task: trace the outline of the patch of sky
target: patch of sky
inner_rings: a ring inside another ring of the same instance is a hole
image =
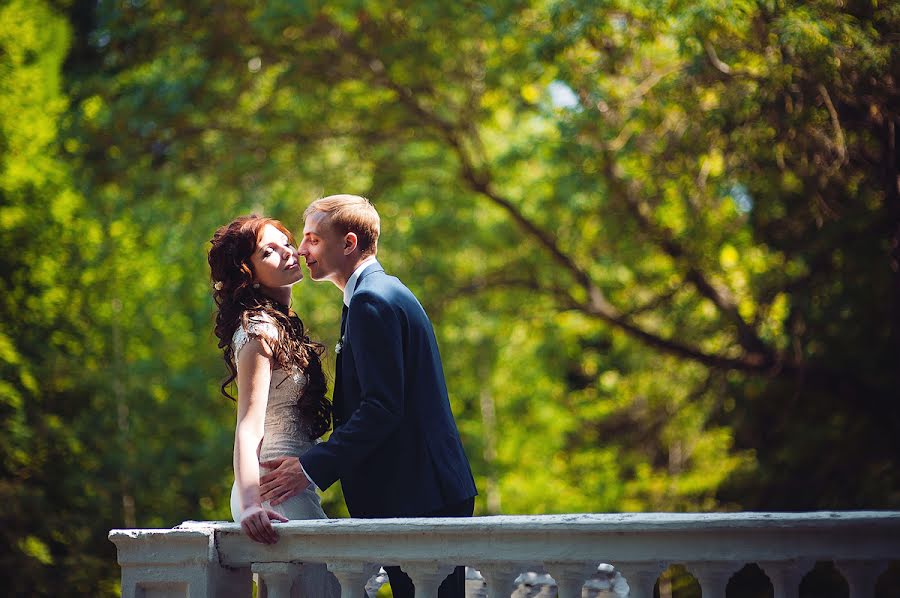
[[[105,30],[100,30],[90,34],[90,41],[94,46],[99,48],[103,48],[107,46],[111,40],[111,36],[109,32]]]
[[[553,81],[548,86],[548,88],[553,106],[559,108],[573,109],[579,106],[579,101],[573,90],[566,84],[560,81]]]
[[[729,190],[729,194],[732,199],[733,200],[738,211],[745,214],[753,210],[753,199],[748,190],[742,183],[734,183]]]

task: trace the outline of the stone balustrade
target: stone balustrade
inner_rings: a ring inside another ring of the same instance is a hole
[[[124,597],[249,597],[254,573],[264,584],[269,598],[317,595],[305,580],[326,566],[340,584],[342,598],[361,598],[366,581],[383,565],[400,564],[415,582],[418,598],[436,597],[439,583],[453,565],[465,565],[481,572],[489,598],[510,597],[514,581],[524,570],[548,573],[557,584],[559,598],[581,598],[585,581],[595,574],[599,563],[611,563],[624,578],[633,598],[652,598],[654,585],[661,572],[671,564],[683,564],[700,584],[704,598],[724,598],[729,578],[748,563],[755,563],[769,576],[776,598],[796,597],[803,577],[817,561],[832,561],[847,581],[851,598],[873,598],[876,581],[891,561],[900,561],[900,512],[817,512],[813,513],[729,513],[695,514],[654,513],[476,517],[469,519],[341,519],[277,523],[280,540],[276,545],[260,545],[248,539],[237,524],[221,522],[187,522],[173,529],[112,530],[108,538],[117,545]]]

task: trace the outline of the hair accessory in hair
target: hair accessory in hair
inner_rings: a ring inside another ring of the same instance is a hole
[[[223,285],[224,286],[222,281],[216,281],[213,286],[215,290],[220,291],[223,289]]]

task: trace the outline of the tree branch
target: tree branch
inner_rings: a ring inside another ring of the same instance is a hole
[[[390,78],[388,65],[376,56],[366,51],[335,25],[335,37],[344,49],[358,58],[363,65],[380,64],[381,68],[368,70],[376,83],[395,92],[399,101],[427,126],[433,129],[452,147],[460,162],[461,175],[470,188],[503,209],[526,234],[536,240],[565,271],[569,273],[587,294],[587,302],[579,303],[567,296],[571,306],[589,315],[603,320],[650,346],[679,357],[696,361],[709,367],[747,371],[764,371],[770,367],[771,361],[763,358],[764,351],[751,351],[745,356],[736,358],[706,353],[699,349],[649,332],[621,315],[619,310],[608,301],[601,289],[594,284],[587,272],[576,264],[572,257],[560,248],[550,234],[526,217],[510,199],[497,193],[491,184],[491,175],[487,168],[478,169],[472,162],[459,131],[470,131],[470,135],[478,135],[471,127],[459,127],[423,107],[411,92]],[[723,307],[728,305],[710,284],[705,291],[717,298]],[[705,280],[698,271],[693,277],[695,284],[702,284]],[[754,334],[743,341],[749,345],[756,336]],[[735,314],[744,327],[748,328],[734,309]]]
[[[642,304],[622,313],[622,317],[628,319],[632,319],[636,316],[656,309],[665,304],[670,302],[673,297],[685,287],[682,283],[647,301]]]
[[[834,130],[834,145],[840,160],[840,164],[847,164],[848,156],[845,140],[837,111],[825,86],[820,83],[818,89],[824,101],[830,116]]]
[[[727,288],[714,285],[700,269],[689,262],[685,274],[685,280],[692,284],[700,294],[710,300],[728,320],[736,326],[739,344],[748,352],[747,359],[752,363],[761,365],[774,363],[773,352],[759,337],[753,327],[748,324],[740,314],[732,294]],[[678,263],[684,263],[689,257],[687,250],[678,243],[668,231],[651,222],[645,213],[645,207],[634,195],[628,187],[613,172],[611,156],[607,156],[607,179],[611,189],[616,188],[631,213],[643,231],[661,250]]]
[[[714,47],[708,38],[704,40],[704,47],[711,64],[722,73],[730,76],[733,72],[731,67],[720,59],[719,58]]]

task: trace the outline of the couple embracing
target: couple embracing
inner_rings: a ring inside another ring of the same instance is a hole
[[[476,489],[451,411],[441,361],[431,322],[415,296],[396,278],[387,274],[376,259],[380,222],[376,209],[363,197],[336,194],[313,202],[305,211],[303,237],[298,247],[289,230],[276,220],[254,216],[241,217],[216,231],[208,257],[218,309],[215,330],[230,373],[221,390],[237,380],[238,408],[234,450],[235,483],[232,492],[232,515],[254,541],[273,544],[278,538],[273,521],[325,518],[315,488],[326,489],[340,479],[350,516],[362,518],[403,517],[467,517],[473,514]],[[325,348],[309,338],[299,317],[289,308],[292,286],[302,279],[301,257],[314,281],[331,281],[344,293],[332,404],[326,397],[327,384],[320,358]],[[414,597],[413,583],[398,567],[386,567],[395,598]],[[439,597],[464,597],[464,567],[459,567],[440,586]],[[318,440],[332,425],[334,429],[327,441]]]

